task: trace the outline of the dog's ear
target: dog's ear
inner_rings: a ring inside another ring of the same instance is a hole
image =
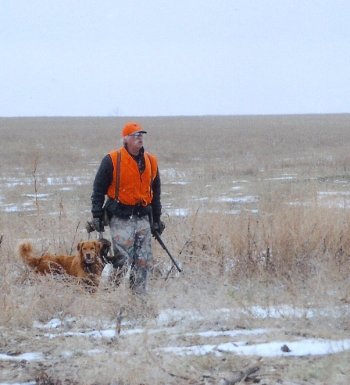
[[[100,253],[102,246],[102,242],[101,242],[97,240],[95,242],[95,249],[98,254]]]
[[[77,246],[77,250],[80,252],[83,244],[85,242],[82,241],[80,242],[79,242]]]

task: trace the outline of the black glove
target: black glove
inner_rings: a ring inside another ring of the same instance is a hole
[[[159,219],[158,221],[154,221],[152,226],[151,229],[152,234],[154,235],[156,231],[159,235],[161,235],[165,228],[165,224]]]
[[[92,221],[87,221],[85,225],[85,227],[86,231],[90,234],[91,232],[95,231],[94,227],[93,226]]]
[[[92,219],[92,225],[95,230],[95,231],[100,232],[104,232],[104,223],[102,219],[98,217]]]

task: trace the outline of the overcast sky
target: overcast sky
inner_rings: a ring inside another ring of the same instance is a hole
[[[0,0],[0,116],[132,116],[245,114],[334,113],[350,112],[350,0],[123,0]]]

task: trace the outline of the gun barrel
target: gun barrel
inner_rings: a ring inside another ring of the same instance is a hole
[[[161,238],[159,233],[156,230],[154,233],[155,237],[164,250],[165,250],[173,263],[179,272],[182,272],[181,268],[180,268],[175,260],[172,256],[170,252],[169,251]]]

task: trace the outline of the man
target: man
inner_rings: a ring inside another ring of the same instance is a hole
[[[92,205],[93,226],[98,233],[104,231],[104,208],[106,211],[109,223],[114,255],[113,266],[118,269],[126,262],[131,264],[130,285],[135,293],[145,293],[147,277],[152,258],[151,243],[151,234],[155,231],[161,233],[165,227],[161,220],[161,203],[160,199],[161,185],[156,156],[144,151],[143,142],[143,135],[147,133],[138,123],[130,122],[123,127],[121,134],[123,142],[123,146],[117,150],[112,151],[104,157],[98,170],[93,184]],[[105,195],[107,195],[107,200],[104,206]]]

